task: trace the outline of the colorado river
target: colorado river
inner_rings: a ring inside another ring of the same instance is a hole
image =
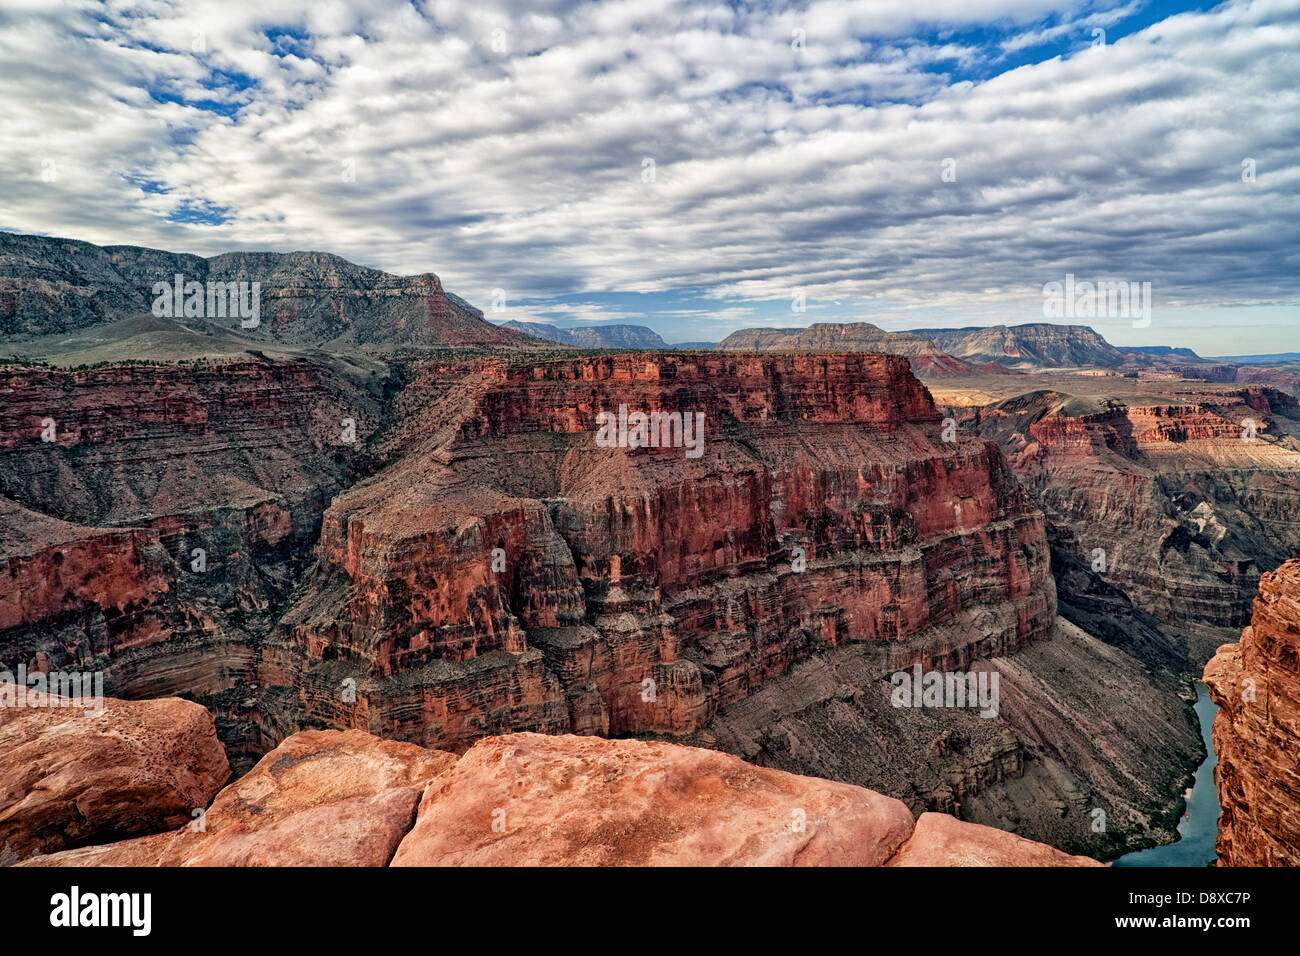
[[[1205,686],[1198,682],[1195,709],[1208,755],[1195,772],[1193,785],[1184,816],[1178,827],[1179,838],[1175,843],[1129,853],[1114,861],[1113,866],[1186,867],[1201,867],[1214,860],[1219,806],[1213,776],[1216,759],[1211,738],[1211,730],[1217,707],[1212,701]]]

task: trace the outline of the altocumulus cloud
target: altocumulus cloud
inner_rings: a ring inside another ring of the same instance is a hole
[[[1300,295],[1300,4],[1293,0],[1238,0],[1167,15],[1138,0],[1059,3],[1046,0],[826,0],[785,6],[674,2],[399,2],[392,0],[231,0],[64,2],[9,0],[0,9],[0,228],[211,253],[235,248],[324,249],[394,272],[439,271],[451,288],[484,306],[497,288],[537,309],[553,297],[688,290],[727,306],[690,320],[707,335],[751,322],[746,304],[789,300],[792,289],[843,308],[944,309],[971,316],[1035,306],[1044,282],[1069,273],[1151,280],[1164,303],[1200,307],[1289,305]],[[1256,182],[1242,182],[1244,159],[1255,160]],[[956,181],[943,181],[944,160],[955,160]]]

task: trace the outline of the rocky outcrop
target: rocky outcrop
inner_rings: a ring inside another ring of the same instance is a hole
[[[916,825],[904,804],[868,790],[752,766],[731,755],[657,742],[520,734],[481,740],[460,758],[351,731],[308,731],[289,738],[246,776],[222,791],[196,825],[118,843],[51,854],[26,861],[24,865],[57,866],[437,865],[562,866],[569,865],[804,866],[827,865],[1096,865],[1094,860],[1076,857],[989,828],[926,815]]]
[[[210,714],[200,705],[174,698],[135,701],[49,694],[26,684],[0,683],[0,863],[9,864],[40,854],[180,826],[206,806],[231,772]]]
[[[1205,668],[1204,679],[1219,710],[1212,730],[1218,762],[1214,773],[1221,807],[1217,853],[1219,866],[1300,866],[1300,698],[1300,561],[1293,561],[1262,577],[1251,624],[1244,629],[1239,643],[1224,645]]]
[[[917,821],[911,837],[885,865],[893,867],[969,867],[1031,866],[1040,867],[1077,866],[1096,866],[1097,862],[1085,856],[1069,856],[1055,849],[996,829],[965,824],[948,815],[939,813],[923,813]]]
[[[730,755],[661,743],[521,734],[482,740],[426,792],[416,825],[400,845],[392,863],[397,866],[446,865],[689,865],[882,865],[904,844],[913,827],[912,815],[900,802],[860,788],[753,767]]]

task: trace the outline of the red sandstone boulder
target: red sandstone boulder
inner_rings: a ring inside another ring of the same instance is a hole
[[[960,821],[946,814],[929,812],[921,815],[910,838],[886,865],[904,867],[1095,866],[1102,865],[1089,857],[1068,855],[1052,847],[1026,839],[998,829]]]
[[[102,709],[75,705],[67,699],[5,684],[0,696],[8,697],[16,690],[27,690],[26,706],[0,706],[0,860],[11,863],[36,854],[170,828],[190,820],[193,810],[205,808],[230,773],[227,757],[217,738],[212,714],[198,704],[174,698],[128,702],[104,697]]]
[[[101,847],[83,847],[32,859],[23,866],[101,866],[496,865],[1093,865],[1089,861],[998,831],[927,813],[915,827],[905,804],[867,789],[750,765],[731,755],[666,743],[524,733],[484,739],[461,758],[352,731],[307,731],[289,738],[245,776],[219,793],[198,829],[194,825]]]
[[[293,735],[267,754],[249,773],[220,791],[200,823],[194,822],[171,833],[43,858],[39,865],[386,866],[401,838],[412,826],[420,796],[430,781],[456,761],[454,755],[399,742],[382,740],[360,731],[312,730]]]
[[[359,797],[316,806],[287,816],[260,828],[242,824],[231,825],[210,837],[184,863],[188,866],[387,866],[398,844],[414,822],[420,791],[416,788],[392,788],[368,797]]]
[[[525,734],[481,740],[425,792],[417,824],[399,846],[393,865],[880,865],[890,857],[911,832],[912,816],[903,803],[862,788],[756,767],[728,754],[655,742]]]

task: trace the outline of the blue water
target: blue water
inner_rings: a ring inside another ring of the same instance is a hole
[[[1113,866],[1174,867],[1203,867],[1216,858],[1215,847],[1219,806],[1213,776],[1216,759],[1211,738],[1211,729],[1217,709],[1203,684],[1198,683],[1195,709],[1208,756],[1196,771],[1185,814],[1178,827],[1179,838],[1175,843],[1129,853],[1114,861]]]

